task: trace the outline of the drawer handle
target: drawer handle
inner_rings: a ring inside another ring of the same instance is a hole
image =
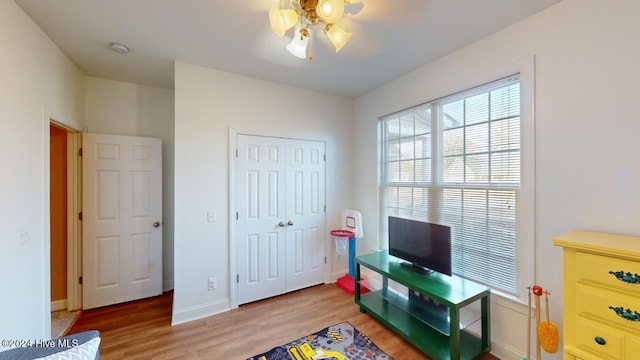
[[[595,342],[600,345],[604,345],[606,344],[606,340],[603,338],[599,336],[598,336],[594,338]]]
[[[622,307],[617,307],[609,306],[609,309],[613,310],[618,316],[624,319],[629,321],[633,321],[637,322],[640,321],[640,315],[637,311],[633,311],[630,309],[625,309]]]
[[[609,274],[611,274],[615,276],[618,280],[628,283],[635,284],[640,284],[640,275],[636,274],[632,274],[629,272],[619,271],[613,272],[615,271],[609,271]]]

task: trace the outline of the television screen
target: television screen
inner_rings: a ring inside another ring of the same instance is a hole
[[[431,223],[389,216],[388,219],[389,225],[388,229],[389,233],[389,254],[409,262],[411,264],[400,264],[420,272],[428,272],[430,270],[451,276],[451,229],[447,226]]]

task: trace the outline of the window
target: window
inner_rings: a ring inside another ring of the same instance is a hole
[[[523,126],[520,74],[516,74],[494,82],[402,111],[381,118],[381,177],[382,223],[386,228],[386,219],[389,215],[444,224],[452,227],[452,266],[454,274],[482,283],[502,293],[521,299],[528,275],[522,264],[530,264],[524,258],[523,244],[522,223],[530,220],[523,219],[523,201],[532,203],[532,196],[522,196],[524,166],[532,168],[533,164],[523,163],[521,133],[530,126]]]

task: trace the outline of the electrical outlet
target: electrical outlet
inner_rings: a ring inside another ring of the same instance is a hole
[[[213,277],[208,279],[208,290],[216,290],[217,288],[217,278],[215,277]]]

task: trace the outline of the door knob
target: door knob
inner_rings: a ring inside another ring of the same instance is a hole
[[[288,221],[287,225],[290,226],[294,225],[292,221]]]
[[[157,228],[158,226],[159,228],[160,224],[159,222],[154,222],[153,225],[153,227]]]
[[[284,221],[283,223],[282,221],[278,223],[278,226],[281,227],[285,227]]]

